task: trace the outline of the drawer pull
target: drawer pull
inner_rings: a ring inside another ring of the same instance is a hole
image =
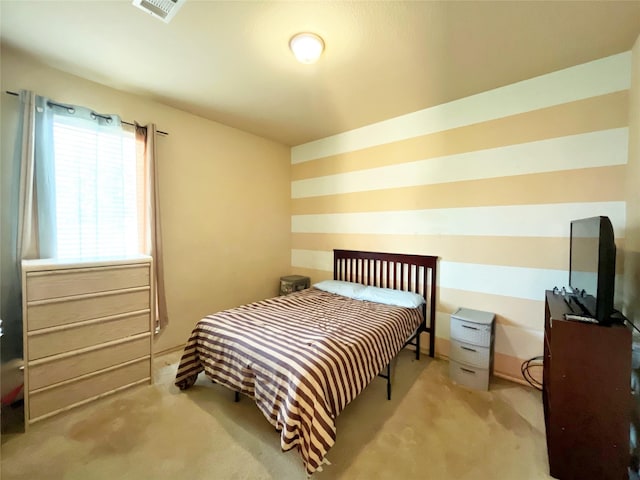
[[[468,347],[462,346],[460,347],[464,350],[465,350],[476,353],[478,351],[476,350]]]
[[[478,330],[478,328],[470,326],[464,324],[460,325],[464,328],[470,329],[473,330]]]
[[[476,373],[475,371],[471,370],[461,367],[460,366],[460,370],[466,373],[472,374],[475,375]]]

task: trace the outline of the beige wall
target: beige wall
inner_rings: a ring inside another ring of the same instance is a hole
[[[156,339],[155,350],[159,351],[183,345],[196,321],[206,314],[275,295],[279,285],[279,276],[290,273],[289,148],[282,145],[158,103],[143,97],[118,91],[62,72],[36,62],[16,52],[3,48],[1,55],[1,75],[2,91],[28,89],[62,102],[84,105],[99,111],[119,114],[125,121],[153,122],[170,136],[158,138],[159,169],[167,301],[171,325]],[[3,118],[2,139],[4,166],[15,130],[14,113],[18,103],[16,97],[1,94]]]
[[[640,38],[639,36],[632,51],[632,79],[630,93],[629,127],[630,131],[629,140],[629,159],[627,167],[625,195],[627,207],[627,218],[624,251],[624,298],[623,313],[640,328]]]
[[[569,229],[571,219],[603,215],[611,217],[619,249],[625,242],[626,203],[630,195],[637,195],[637,173],[627,195],[623,192],[628,173],[631,52],[624,53],[542,76],[291,148],[292,236],[292,265],[297,273],[309,274],[314,282],[332,276],[332,249],[341,248],[437,255],[439,259],[436,353],[447,356],[449,345],[449,315],[460,306],[496,313],[497,319],[495,372],[519,379],[521,361],[543,354],[544,290],[568,285]],[[622,274],[622,254],[618,272]]]

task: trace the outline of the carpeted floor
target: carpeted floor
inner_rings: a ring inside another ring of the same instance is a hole
[[[179,356],[177,352],[157,357],[155,385],[140,387],[32,426],[26,434],[3,435],[1,449],[2,480],[64,479],[69,480],[175,480],[306,479],[297,451],[281,452],[277,433],[247,397],[234,404],[232,392],[209,382],[202,373],[195,386],[182,393],[172,383]],[[337,443],[327,455],[331,464],[312,476],[314,480],[343,479],[479,479],[506,480],[549,479],[541,395],[535,390],[493,377],[490,392],[472,391],[452,384],[448,377],[448,362],[424,357],[418,362],[408,350],[399,355],[393,366],[393,398],[387,402],[385,381],[377,378],[337,419]]]

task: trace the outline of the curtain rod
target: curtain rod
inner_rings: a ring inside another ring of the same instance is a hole
[[[157,130],[156,129],[156,133],[160,135],[168,136],[170,134],[168,133],[163,131]],[[5,91],[5,93],[14,96],[19,96],[19,94],[15,92],[11,91]],[[135,126],[135,124],[121,120],[121,123],[131,126]]]

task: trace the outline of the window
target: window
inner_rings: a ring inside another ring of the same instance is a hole
[[[136,159],[135,135],[133,128],[123,125],[122,129],[90,126],[84,121],[65,115],[53,115],[53,135],[57,258],[79,258],[124,256],[139,253],[139,213],[143,196],[139,192],[139,174]]]
[[[60,103],[26,90],[19,93],[21,110],[18,124],[15,155],[8,170],[8,182],[12,187],[6,196],[12,216],[7,223],[6,244],[8,290],[12,299],[20,298],[21,260],[54,258],[70,262],[115,259],[143,255],[152,257],[153,287],[151,291],[157,329],[167,326],[168,321],[163,276],[163,266],[156,149],[156,128],[154,123],[124,127],[118,115],[101,114],[88,107]],[[19,323],[21,314],[18,301],[1,306],[10,312],[12,321]]]

